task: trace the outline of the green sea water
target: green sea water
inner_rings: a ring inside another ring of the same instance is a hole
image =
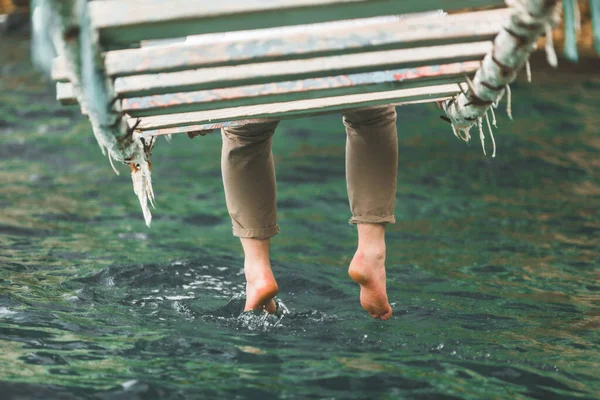
[[[469,146],[455,138],[434,105],[398,107],[400,151],[396,222],[388,231],[388,291],[395,315],[387,322],[373,320],[359,307],[358,288],[345,273],[356,243],[355,229],[350,226],[344,174],[344,132],[339,115],[282,122],[275,138],[280,234],[273,240],[272,257],[282,301],[291,312],[282,318],[240,314],[244,284],[240,244],[232,237],[221,184],[219,134],[189,140],[185,135],[159,140],[153,154],[153,173],[157,204],[151,229],[146,228],[125,165],[117,177],[97,147],[87,120],[74,107],[62,107],[54,101],[54,89],[29,64],[26,38],[3,37],[0,44],[0,399],[401,399],[568,399],[600,399],[600,63],[587,61],[577,68],[563,62],[557,73],[543,67],[544,60],[534,60],[532,85],[520,80],[513,86],[513,122],[506,117],[504,102],[498,109],[497,158],[483,156],[477,135]]]

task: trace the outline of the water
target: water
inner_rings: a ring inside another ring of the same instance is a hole
[[[231,235],[220,179],[218,134],[192,140],[177,135],[170,144],[161,139],[154,151],[153,164],[158,205],[151,230],[145,227],[125,166],[116,177],[95,144],[87,121],[74,109],[55,104],[51,87],[28,67],[26,40],[1,38],[0,131],[0,398],[5,399],[42,399],[324,398],[329,399],[600,398],[600,268],[600,135],[600,76],[597,62],[584,72],[554,74],[533,61],[534,84],[514,84],[513,122],[499,112],[498,158],[484,157],[476,140],[469,146],[455,139],[433,105],[400,108],[400,159],[397,219],[388,234],[388,280],[395,316],[387,322],[372,320],[358,305],[358,288],[345,273],[355,245],[345,193],[343,154],[344,135],[338,115],[283,122],[275,142],[281,233],[273,242],[273,262],[280,289],[279,298],[290,311],[281,318],[241,314],[243,283],[241,249]]]

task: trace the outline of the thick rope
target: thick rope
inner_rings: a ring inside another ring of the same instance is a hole
[[[507,5],[512,8],[511,16],[503,30],[496,36],[492,50],[485,57],[472,82],[467,79],[468,90],[463,90],[455,97],[442,103],[442,108],[451,122],[453,131],[457,137],[467,141],[470,137],[469,130],[476,124],[481,124],[481,119],[491,107],[497,105],[506,92],[508,101],[507,110],[508,115],[512,120],[510,83],[514,81],[519,70],[525,66],[529,79],[531,70],[526,64],[531,53],[534,49],[538,38],[545,33],[547,34],[546,47],[548,62],[553,66],[557,65],[556,55],[551,38],[552,27],[557,25],[560,19],[561,4],[560,0],[506,0]],[[493,116],[495,126],[495,115]]]

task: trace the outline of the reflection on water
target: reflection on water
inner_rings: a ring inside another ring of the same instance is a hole
[[[467,146],[455,140],[433,106],[399,108],[401,152],[396,224],[389,227],[389,293],[395,316],[386,323],[371,320],[358,306],[358,289],[345,275],[356,238],[349,225],[344,177],[344,133],[338,116],[283,122],[275,140],[282,234],[274,240],[273,256],[282,304],[290,310],[282,316],[241,315],[244,283],[239,246],[231,236],[221,185],[218,134],[190,141],[185,136],[159,142],[153,158],[158,205],[151,230],[145,227],[127,176],[116,177],[94,143],[88,124],[74,108],[63,108],[54,102],[51,88],[28,67],[26,41],[1,39],[0,128],[0,388],[3,398],[119,399],[148,398],[473,398],[599,398],[600,329],[600,135],[600,74],[535,72],[533,85],[514,84],[513,122],[499,115],[498,158],[484,158],[477,142]]]

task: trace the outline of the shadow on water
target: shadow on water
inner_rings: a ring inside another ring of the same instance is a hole
[[[600,135],[600,75],[588,71],[557,74],[534,69],[534,86],[519,82],[513,86],[515,123],[499,115],[498,158],[484,158],[478,143],[465,144],[455,140],[433,106],[399,107],[400,158],[396,224],[388,228],[388,285],[395,316],[387,323],[371,320],[358,305],[358,289],[345,275],[355,241],[354,230],[349,226],[344,177],[344,135],[338,115],[283,122],[275,140],[281,233],[273,242],[273,255],[282,306],[289,310],[280,317],[242,313],[244,281],[239,245],[232,238],[221,186],[218,134],[193,140],[176,136],[171,144],[159,142],[153,160],[158,206],[152,228],[145,228],[127,177],[115,177],[94,143],[88,123],[72,108],[63,108],[54,102],[51,87],[27,65],[28,41],[18,38],[2,39],[0,99],[0,344],[0,391],[3,399],[357,398],[453,399],[458,398],[600,398],[596,371],[600,370],[600,217]]]

